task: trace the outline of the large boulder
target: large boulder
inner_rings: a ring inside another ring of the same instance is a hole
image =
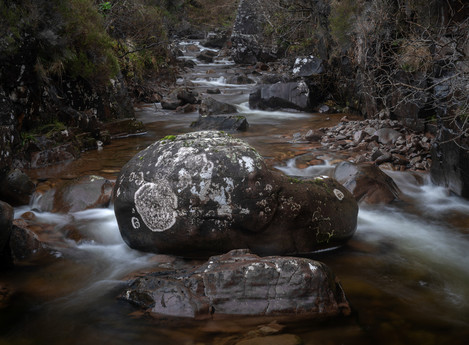
[[[199,130],[212,130],[235,131],[246,131],[249,125],[245,117],[240,115],[213,115],[211,116],[199,116],[198,120],[191,123],[190,127],[196,128]]]
[[[298,82],[289,82],[285,83],[279,82],[275,84],[263,85],[258,86],[249,96],[249,105],[251,109],[272,110],[285,108],[301,110],[311,110],[313,105],[311,101],[311,95],[309,86],[303,80]]]
[[[237,113],[237,109],[234,105],[227,103],[221,102],[211,97],[207,97],[203,99],[199,108],[199,113],[202,115],[210,115],[229,114],[233,114]]]
[[[54,256],[51,249],[41,240],[37,234],[29,229],[27,222],[21,219],[18,219],[13,222],[12,230],[9,242],[9,248],[11,252],[11,259],[13,264],[19,266],[30,265],[34,265],[47,262],[53,260]]]
[[[372,204],[387,204],[399,198],[401,192],[391,177],[385,174],[380,168],[375,165],[364,163],[356,164],[349,162],[342,162],[337,165],[334,171],[334,178],[345,186],[353,195],[357,201]]]
[[[35,185],[29,177],[25,173],[18,169],[15,169],[10,171],[0,178],[0,198],[14,206],[25,205],[29,204],[30,199],[35,189]]]
[[[320,318],[350,314],[350,307],[341,286],[327,266],[322,263],[304,258],[282,257],[267,257],[261,258],[244,250],[236,250],[220,256],[211,257],[208,262],[192,270],[166,274],[162,273],[151,274],[137,279],[122,293],[120,297],[133,303],[149,312],[159,315],[205,319],[226,315],[252,315],[261,316],[286,315],[305,316]]]
[[[114,184],[109,180],[103,177],[94,175],[88,175],[75,179],[62,181],[53,188],[39,193],[40,195],[36,201],[36,208],[41,211],[48,212],[57,212],[61,213],[76,212],[94,208],[104,208],[108,207],[110,203]]]
[[[324,63],[322,59],[312,56],[308,56],[310,57],[297,58],[293,66],[293,75],[300,77],[309,77],[322,74],[325,72]]]
[[[341,246],[352,236],[356,228],[358,208],[356,202],[348,191],[333,179],[296,180],[268,169],[262,157],[249,145],[222,132],[206,131],[165,137],[134,156],[122,169],[116,182],[114,207],[117,220],[123,239],[131,247],[139,250],[193,257],[223,253],[235,248],[248,248],[257,254],[268,255],[310,253],[320,249]]]

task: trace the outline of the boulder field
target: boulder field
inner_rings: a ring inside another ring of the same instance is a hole
[[[122,169],[114,187],[114,209],[121,234],[126,243],[132,248],[144,251],[188,257],[206,257],[227,252],[233,249],[246,248],[259,255],[293,255],[313,252],[342,245],[355,233],[357,222],[358,206],[351,193],[336,181],[327,177],[308,180],[293,179],[268,168],[263,159],[253,148],[243,141],[220,131],[202,131],[176,136],[168,136],[156,142],[134,156]]]

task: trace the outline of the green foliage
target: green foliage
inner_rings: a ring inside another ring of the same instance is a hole
[[[162,141],[173,141],[177,138],[176,137],[175,135],[168,135],[159,140]]]
[[[21,30],[23,25],[21,23],[21,19],[25,17],[22,8],[13,4],[9,5],[6,1],[1,1],[0,4],[0,54],[16,54],[18,47],[17,40],[19,40],[21,36]]]
[[[65,63],[66,67],[73,78],[81,77],[93,84],[101,84],[106,83],[118,73],[119,69],[118,61],[113,51],[113,41],[104,29],[103,19],[94,5],[92,0],[69,0],[62,3],[60,7],[60,11],[65,20],[63,35],[69,43],[68,52]]]
[[[111,8],[111,2],[109,1],[104,1],[106,2],[101,2],[99,5],[99,10],[102,12],[106,12],[110,10]]]
[[[106,25],[108,32],[114,39],[114,50],[119,59],[119,63],[123,74],[127,79],[133,83],[140,83],[155,76],[161,69],[166,68],[169,58],[167,31],[165,26],[166,10],[159,7],[150,1],[137,0],[132,2],[118,2],[113,5],[111,10],[105,18]]]

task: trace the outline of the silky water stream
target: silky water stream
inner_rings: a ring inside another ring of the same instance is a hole
[[[317,322],[293,317],[277,321],[286,326],[283,332],[298,335],[305,344],[465,344],[469,338],[469,202],[448,193],[445,189],[432,185],[426,175],[409,173],[388,172],[403,191],[403,200],[388,206],[361,206],[358,217],[358,229],[352,240],[344,247],[334,251],[317,254],[311,257],[327,263],[339,278],[353,309],[353,314],[349,318]],[[91,210],[69,214],[35,213],[39,221],[50,224],[58,231],[71,224],[88,240],[76,242],[70,239],[56,251],[57,259],[46,265],[20,268],[1,273],[0,279],[15,292],[7,307],[0,309],[0,344],[232,344],[227,339],[233,339],[275,319],[237,317],[229,320],[193,321],[189,320],[153,319],[142,315],[132,306],[115,298],[125,285],[124,278],[141,271],[188,267],[196,263],[179,258],[142,253],[128,248],[121,239],[112,208]],[[227,76],[237,68],[226,59],[212,64],[201,64],[178,83],[183,85],[193,81],[199,92],[218,86],[223,92],[216,98],[237,105],[240,113],[246,116],[250,125],[247,132],[233,134],[251,143],[266,159],[269,165],[291,176],[311,177],[330,174],[334,164],[342,157],[326,152],[316,155],[324,164],[307,167],[301,164],[302,157],[309,154],[310,146],[293,140],[295,131],[334,125],[342,115],[326,115],[292,112],[268,112],[250,110],[246,103],[251,85],[231,85],[225,83]],[[83,154],[82,158],[65,166],[36,171],[37,177],[44,179],[67,178],[93,174],[115,179],[121,167],[136,153],[161,137],[191,131],[190,124],[199,115],[168,112],[150,103],[137,108],[138,118],[146,124],[147,132],[143,135],[117,140],[100,150]],[[14,210],[16,217],[34,208],[34,204]]]

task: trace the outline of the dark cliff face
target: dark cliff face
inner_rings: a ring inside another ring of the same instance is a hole
[[[94,7],[79,8],[78,2],[69,8],[59,1],[35,1],[23,0],[12,2],[4,0],[0,6],[3,20],[0,26],[0,130],[0,170],[5,170],[12,162],[12,157],[22,151],[28,134],[46,125],[59,122],[66,126],[82,127],[93,118],[103,121],[111,119],[133,116],[133,108],[123,79],[118,72],[116,60],[109,55],[108,37],[101,25],[101,16]]]
[[[466,119],[469,109],[468,85],[469,79],[469,3],[459,1],[395,2],[342,0],[338,1],[304,0],[274,1],[241,1],[236,24],[233,31],[233,56],[237,61],[251,64],[262,60],[260,52],[276,42],[277,54],[292,61],[297,57],[313,55],[323,59],[327,77],[322,80],[322,86],[334,101],[343,106],[348,111],[356,111],[368,118],[384,117],[399,121],[410,129],[421,131],[431,131],[442,144],[434,147],[434,158],[438,157],[438,169],[433,169],[435,182],[444,185],[463,196],[469,181],[462,172],[467,150],[458,138],[469,130]],[[443,137],[443,131],[453,132],[449,140],[455,144],[448,146]],[[458,159],[449,159],[448,150],[454,151]]]

